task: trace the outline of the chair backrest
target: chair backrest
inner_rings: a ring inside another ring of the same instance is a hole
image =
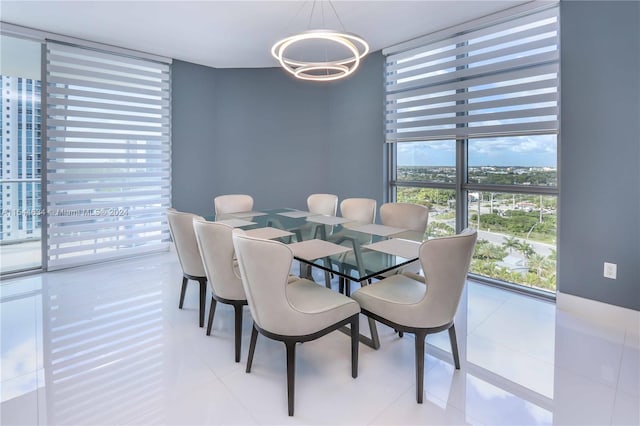
[[[420,309],[424,314],[424,323],[419,326],[424,327],[438,327],[453,321],[466,280],[477,237],[477,231],[471,228],[467,228],[457,235],[428,240],[422,243],[419,252],[420,260],[425,276],[427,290],[424,298],[420,303]]]
[[[243,284],[251,314],[257,326],[262,329],[273,333],[285,335],[290,333],[298,319],[287,299],[286,291],[288,284],[288,279],[293,257],[293,253],[291,249],[281,242],[250,237],[239,233],[235,230],[233,236],[233,240]]]
[[[167,209],[167,215],[171,236],[184,274],[196,277],[205,277],[206,275],[202,262],[193,227],[193,219],[203,219],[202,217],[194,214],[178,211],[174,209]]]
[[[245,300],[246,298],[241,279],[237,274],[234,267],[234,250],[232,237],[233,231],[233,227],[225,224],[195,219],[193,223],[197,242],[208,281],[214,293],[219,297],[230,300]]]
[[[227,195],[222,195],[214,198],[215,215],[222,214],[244,212],[252,210],[254,201],[250,195],[240,194],[231,194]]]
[[[380,208],[380,219],[383,225],[407,229],[424,234],[427,227],[429,216],[429,209],[425,206],[408,203],[385,203]]]
[[[351,198],[341,201],[340,206],[341,216],[348,219],[361,222],[370,223],[374,223],[376,214],[376,200],[365,198]]]
[[[337,212],[338,196],[331,194],[311,194],[307,199],[308,211],[312,213],[326,215],[335,216]]]

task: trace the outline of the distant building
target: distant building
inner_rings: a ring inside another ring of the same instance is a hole
[[[41,217],[38,213],[41,206],[41,82],[37,80],[1,75],[0,80],[0,103],[2,110],[0,125],[1,142],[0,147],[0,211],[0,241],[20,240],[40,237]]]

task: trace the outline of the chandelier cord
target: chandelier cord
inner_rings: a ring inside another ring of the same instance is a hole
[[[307,28],[309,30],[311,28],[312,20],[316,4],[316,0],[314,0],[312,5],[311,14],[310,12],[309,22]]]
[[[292,28],[292,24],[300,14],[306,5],[309,1],[310,0],[305,0],[304,3],[303,1],[295,14],[289,21],[285,28],[286,28],[287,31],[291,29]],[[309,29],[309,28],[310,27],[306,28]]]
[[[334,3],[330,0],[328,2],[332,9],[342,29],[342,31],[346,32],[346,29],[337,12],[333,4]]]
[[[324,7],[324,2],[321,3],[321,7],[322,27],[325,28],[326,28],[325,24]],[[328,52],[327,47],[328,46],[324,45],[324,52],[325,62],[328,62]],[[329,69],[325,69],[325,75],[329,76]]]

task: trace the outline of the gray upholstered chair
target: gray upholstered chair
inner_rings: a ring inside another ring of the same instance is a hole
[[[199,322],[200,328],[204,326],[206,287],[207,280],[205,271],[196,240],[192,222],[195,219],[203,219],[202,217],[190,213],[180,212],[174,209],[167,209],[167,215],[170,232],[183,273],[182,287],[180,297],[179,307],[181,310],[183,306],[188,280],[199,281]]]
[[[407,229],[412,231],[424,233],[428,225],[429,213],[429,209],[425,206],[417,204],[407,203],[385,203],[380,208],[380,219],[383,225]]]
[[[319,214],[326,215],[335,216],[337,212],[338,196],[331,194],[319,194],[311,194],[307,199],[307,203],[308,211],[315,214]]]
[[[363,198],[349,198],[343,200],[340,204],[341,217],[363,223],[371,224],[375,222],[377,201],[373,199]],[[339,291],[349,296],[351,285],[350,281],[340,276],[339,281]],[[348,258],[349,254],[342,256],[342,261],[347,264],[356,262],[350,262]],[[370,242],[359,239],[359,244],[366,244]],[[344,239],[339,237],[338,242]],[[349,238],[355,238],[353,235]]]
[[[423,402],[425,343],[426,335],[448,330],[456,370],[460,368],[455,329],[453,321],[465,283],[477,236],[476,229],[467,229],[458,235],[425,241],[420,248],[420,259],[425,277],[413,275],[394,275],[368,286],[363,287],[352,294],[352,298],[358,301],[364,314],[373,319],[401,331],[415,334],[416,379],[416,395],[418,404]]]
[[[376,200],[364,198],[351,198],[347,199],[344,199],[340,204],[341,217],[356,221],[366,223],[374,223],[376,215]]]
[[[416,233],[423,239],[427,228],[429,216],[429,211],[428,207],[421,205],[409,203],[385,203],[380,208],[380,220],[383,225],[399,228],[403,228]],[[409,264],[382,275],[383,276],[389,276],[398,273],[406,272],[419,273],[420,269],[420,262],[416,261]]]
[[[307,203],[308,211],[315,214],[322,215],[334,216],[337,214],[338,196],[333,194],[327,194],[318,193],[312,194],[307,198]],[[305,270],[304,274],[310,278],[312,269],[311,265],[305,264],[301,264],[301,270]],[[330,273],[324,270],[325,280],[325,285],[327,288],[331,288],[331,280]],[[317,225],[320,226],[325,226],[326,235],[330,235],[332,231],[328,231],[327,228],[333,228],[327,225]]]
[[[248,374],[251,370],[258,333],[282,342],[286,345],[287,372],[288,412],[290,416],[294,414],[294,395],[295,353],[296,343],[314,340],[347,324],[351,324],[351,349],[352,377],[357,378],[359,330],[358,315],[361,309],[354,300],[327,289],[309,280],[301,279],[292,282],[288,280],[294,252],[287,246],[279,242],[254,238],[234,232],[233,239],[243,283],[251,314],[254,321],[246,370]]]
[[[193,223],[197,242],[206,274],[212,293],[207,329],[206,334],[210,336],[217,302],[233,305],[235,313],[235,361],[240,362],[243,306],[248,305],[235,258],[232,237],[233,227],[225,224],[195,219]]]
[[[416,238],[424,239],[429,217],[429,209],[425,206],[408,203],[385,203],[380,208],[380,219],[383,225],[405,229],[414,233]],[[406,265],[381,274],[375,278],[381,279],[398,273],[409,272],[416,274],[420,273],[420,262],[417,260]],[[348,265],[353,265],[353,269],[357,268],[357,264],[356,259],[353,253],[348,253],[343,256],[343,262]],[[382,258],[389,255],[373,251],[368,251],[361,254],[363,259],[378,257]],[[350,282],[345,280],[346,287],[344,290],[346,295],[350,295]]]
[[[251,211],[253,208],[254,200],[250,195],[240,194],[231,194],[227,195],[222,195],[214,198],[215,215]]]

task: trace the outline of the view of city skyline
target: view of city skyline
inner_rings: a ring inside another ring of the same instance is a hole
[[[41,81],[13,76],[0,75],[2,118],[0,122],[0,131],[2,135],[2,143],[0,143],[0,155],[2,159],[0,166],[0,180],[2,184],[0,190],[0,241],[40,238],[41,218],[33,215],[7,214],[12,212],[36,210],[40,208],[41,164],[41,110],[40,105]]]
[[[531,167],[550,167],[555,168],[557,164],[557,147],[556,135],[536,135],[532,136],[478,139],[469,141],[469,165],[473,167],[484,166],[493,166],[506,167],[510,166]],[[455,141],[408,142],[397,144],[397,166],[432,166],[455,167]]]

